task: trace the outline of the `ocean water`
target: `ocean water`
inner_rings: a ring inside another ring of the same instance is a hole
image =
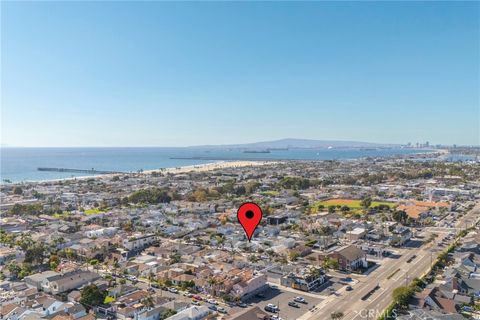
[[[241,160],[320,160],[353,159],[367,157],[381,157],[404,154],[418,153],[420,150],[404,149],[376,149],[372,150],[350,149],[323,149],[319,150],[305,149],[276,150],[269,153],[247,153],[237,150],[213,150],[189,148],[11,148],[1,147],[0,152],[0,177],[2,182],[9,180],[13,182],[30,181],[39,181],[66,178],[77,176],[88,176],[84,173],[54,172],[38,171],[37,167],[51,167],[81,169],[88,169],[129,172],[141,170],[147,170],[203,164],[218,161]]]

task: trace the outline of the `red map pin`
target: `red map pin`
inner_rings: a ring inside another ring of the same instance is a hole
[[[260,222],[262,218],[262,212],[260,207],[254,203],[249,202],[242,204],[239,208],[237,212],[237,217],[245,232],[249,241],[250,241],[255,230]]]

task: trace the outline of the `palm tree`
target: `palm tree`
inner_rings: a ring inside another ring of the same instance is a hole
[[[154,304],[153,299],[151,295],[149,295],[142,300],[142,304],[148,309],[150,309],[154,307]]]
[[[98,271],[99,261],[97,259],[93,259],[89,261],[89,264],[93,266],[92,267],[95,269],[93,270],[97,269],[97,273]]]

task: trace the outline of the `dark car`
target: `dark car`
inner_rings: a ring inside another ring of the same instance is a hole
[[[300,307],[296,302],[290,301],[289,303],[288,301],[288,306],[295,307],[295,308],[299,308]]]
[[[346,289],[346,291],[351,291],[354,289],[350,286],[347,286]]]
[[[217,311],[217,307],[214,305],[209,305],[208,308],[214,311]]]

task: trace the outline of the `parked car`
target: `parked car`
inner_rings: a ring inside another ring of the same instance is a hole
[[[222,307],[218,307],[217,310],[219,312],[225,314],[227,313],[227,310],[226,309]]]
[[[179,291],[175,288],[172,287],[168,288],[168,291],[172,293],[177,294],[178,292]]]
[[[288,306],[294,307],[297,308],[301,307],[296,303],[297,302],[291,301],[289,303],[288,301]]]
[[[191,302],[192,305],[199,306],[200,304],[198,301],[194,300]]]
[[[265,306],[264,310],[268,312],[271,312],[274,313],[278,311],[272,307],[268,305],[266,306]]]
[[[214,305],[217,305],[219,303],[214,299],[208,299],[207,302]]]
[[[236,305],[242,308],[246,308],[248,305],[245,303],[241,302]]]
[[[214,305],[209,305],[208,308],[214,311],[217,311],[217,307]]]
[[[307,301],[302,297],[296,297],[295,296],[294,301],[300,303],[307,304]]]
[[[346,289],[346,291],[352,291],[353,290],[352,286],[347,286]]]

